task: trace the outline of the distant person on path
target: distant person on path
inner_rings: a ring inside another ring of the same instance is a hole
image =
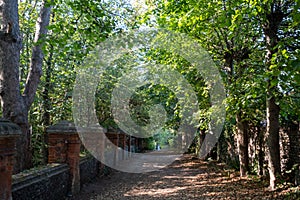
[[[159,151],[161,148],[158,142],[157,145],[156,149]]]

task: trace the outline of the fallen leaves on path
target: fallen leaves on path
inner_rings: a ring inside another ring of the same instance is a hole
[[[288,188],[277,191],[269,191],[266,184],[262,183],[259,178],[240,178],[238,173],[223,164],[212,161],[208,162],[196,159],[191,155],[184,155],[181,159],[176,161],[171,165],[161,170],[149,173],[137,174],[118,172],[114,172],[108,176],[100,178],[93,182],[84,186],[82,192],[74,199],[83,200],[121,200],[126,199],[139,200],[144,199],[151,200],[164,199],[173,200],[177,199],[184,200],[195,199],[199,200],[204,199],[243,199],[250,199],[254,200],[259,199],[300,199],[300,197],[294,196],[287,197],[287,193],[292,192]]]

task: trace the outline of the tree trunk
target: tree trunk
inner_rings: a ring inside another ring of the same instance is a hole
[[[199,130],[199,137],[197,139],[197,145],[196,150],[197,148],[196,155],[200,158],[201,156],[201,152],[200,152],[202,144],[203,144],[205,137],[206,133],[205,135],[205,130]]]
[[[258,148],[259,146],[258,155],[258,175],[261,175],[259,176],[265,175],[264,162],[264,133],[261,127],[258,126]]]
[[[50,55],[47,61],[46,71],[45,82],[44,88],[42,94],[43,102],[43,106],[42,104],[43,110],[42,121],[44,126],[47,127],[51,125],[51,117],[50,113],[51,107],[51,103],[50,99],[49,92],[52,88],[51,80],[52,70],[52,57],[53,53],[51,49]]]
[[[237,138],[237,142],[239,158],[240,168],[240,175],[241,177],[246,176],[249,170],[249,162],[248,143],[249,145],[248,136],[248,126],[247,122],[242,120],[242,117],[240,112],[236,115],[236,119],[237,125],[236,124]]]
[[[50,111],[52,107],[49,93],[52,89],[52,85],[51,80],[52,74],[53,50],[53,45],[51,45],[50,48],[49,56],[46,62],[46,66],[45,81],[44,88],[42,94],[43,103],[42,106],[43,110],[42,119],[42,123],[44,130],[43,134],[40,139],[42,141],[40,141],[42,145],[42,149],[41,151],[43,155],[43,164],[46,164],[48,159],[48,150],[46,145],[48,140],[46,132],[46,130],[51,124],[51,118]]]
[[[273,191],[275,188],[276,176],[280,175],[281,171],[280,164],[280,155],[279,134],[279,106],[276,104],[274,96],[273,98],[267,99],[267,131],[266,136],[267,134],[267,138],[268,154],[269,152],[268,159],[269,170],[270,180],[270,186]]]
[[[266,89],[267,92],[266,103],[267,127],[266,134],[268,150],[268,160],[270,180],[270,187],[273,191],[275,189],[276,177],[278,174],[279,176],[281,172],[280,165],[280,157],[279,134],[279,114],[280,108],[276,103],[276,99],[275,95],[277,91],[277,84],[278,76],[274,75],[271,68],[272,64],[278,64],[272,62],[272,58],[274,54],[278,51],[277,46],[279,41],[278,34],[279,27],[283,19],[284,15],[280,9],[280,6],[276,7],[276,10],[274,4],[272,4],[270,9],[271,10],[267,11],[265,22],[263,25],[263,29],[265,37],[267,52],[265,58],[266,68],[266,72],[270,73]]]
[[[18,10],[18,0],[0,0],[1,9],[0,10],[1,21],[0,40],[0,97],[3,117],[19,125],[23,133],[17,143],[16,165],[13,171],[18,172],[31,166],[30,133],[28,119],[28,111],[34,99],[37,86],[39,82],[42,70],[42,65],[43,57],[41,48],[42,44],[40,43],[33,47],[31,64],[24,92],[22,95],[20,91],[19,75],[20,57],[20,52],[22,44],[19,27]],[[36,26],[35,42],[39,41],[43,36],[47,34],[47,27],[49,23],[50,12],[50,8],[43,2],[39,19],[38,20]]]
[[[50,20],[51,7],[48,4],[50,3],[46,0],[42,2],[40,13],[36,23],[36,30],[34,40],[33,42],[36,44],[32,49],[32,56],[31,60],[29,73],[27,77],[25,89],[23,95],[26,99],[25,104],[29,109],[34,100],[35,95],[42,73],[42,67],[44,55],[43,54],[42,46],[44,45],[43,41],[48,32],[47,26],[48,27]]]
[[[22,168],[30,166],[30,160],[29,141],[28,139],[29,135],[28,118],[25,113],[28,111],[24,104],[24,100],[20,93],[19,76],[19,68],[20,52],[22,44],[19,27],[18,10],[18,0],[2,0],[0,3],[1,7],[0,11],[1,15],[1,21],[0,44],[0,94],[1,100],[2,114],[4,118],[9,119],[20,126],[22,130],[23,134],[18,140],[17,143],[18,148],[17,151],[17,161],[18,165],[15,170],[18,171]]]

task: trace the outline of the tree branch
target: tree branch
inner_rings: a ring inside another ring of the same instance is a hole
[[[32,55],[30,65],[29,73],[27,77],[25,89],[23,95],[25,105],[29,110],[30,105],[33,103],[36,91],[42,75],[42,67],[43,59],[44,55],[43,54],[42,47],[44,43],[44,39],[48,32],[48,26],[50,21],[51,5],[49,5],[47,0],[44,0],[42,3],[40,12],[36,25],[36,29],[34,41],[35,45],[32,49]]]

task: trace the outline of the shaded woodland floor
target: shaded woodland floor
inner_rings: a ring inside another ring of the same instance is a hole
[[[161,170],[142,174],[128,173],[114,171],[109,175],[98,178],[91,183],[84,185],[80,194],[76,196],[75,200],[96,200],[100,199],[111,200],[116,200],[131,199],[138,200],[145,199],[149,200],[154,199],[178,199],[182,200],[197,199],[199,200],[204,199],[255,199],[300,199],[300,193],[294,193],[294,189],[282,187],[275,191],[268,191],[268,181],[262,181],[257,177],[240,178],[238,173],[223,164],[212,161],[208,162],[199,160],[191,155],[184,155],[181,159],[177,160],[169,166]]]

